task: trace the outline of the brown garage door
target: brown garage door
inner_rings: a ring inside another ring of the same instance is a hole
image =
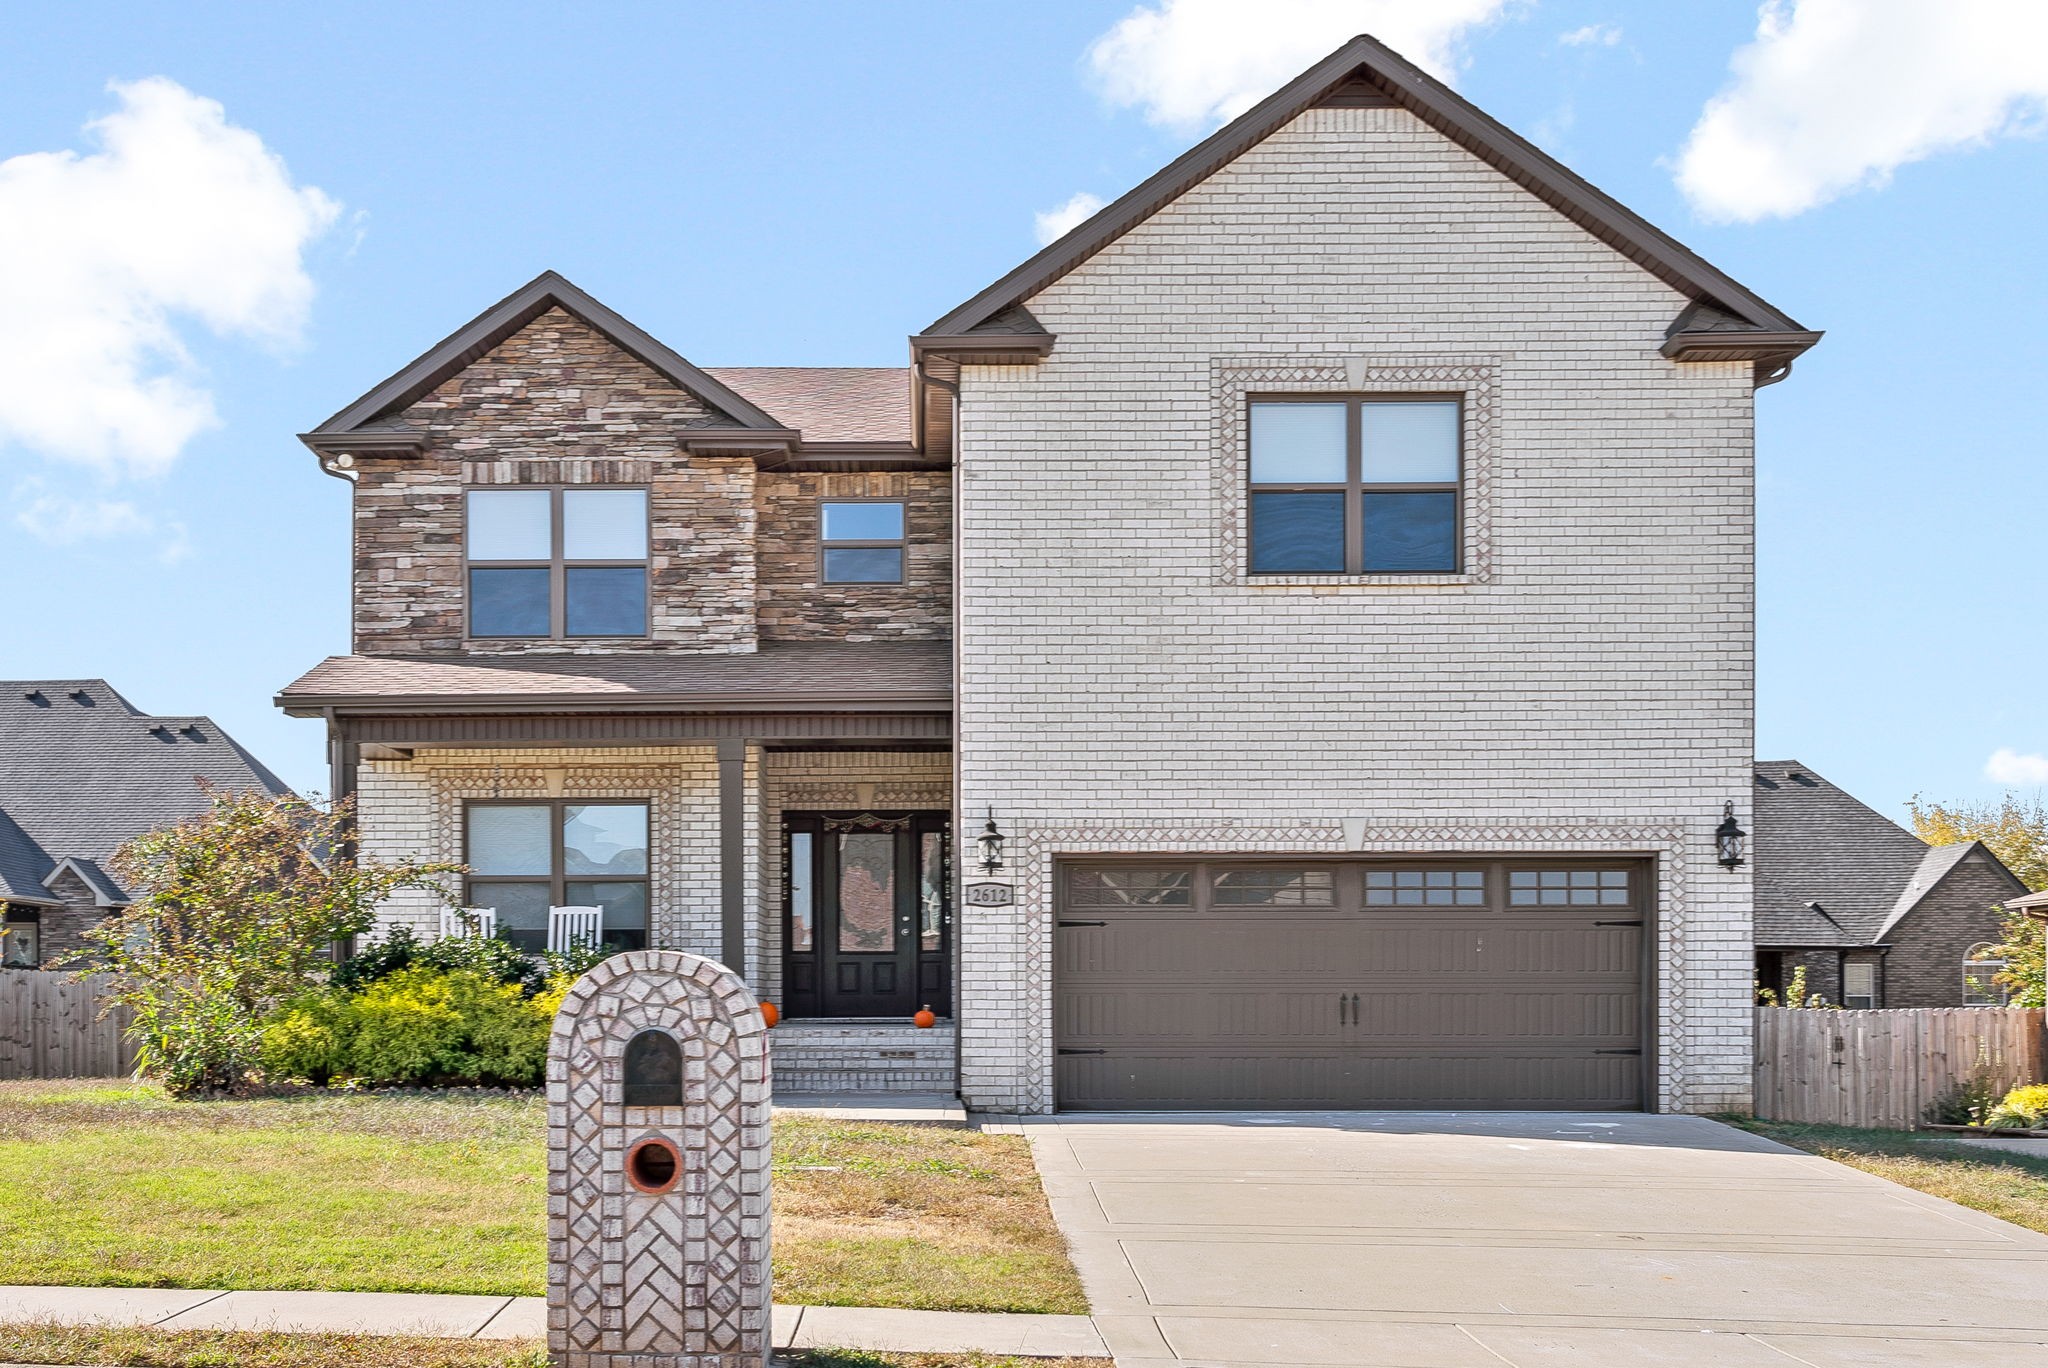
[[[1124,862],[1062,865],[1055,961],[1058,1104],[1071,1109],[1382,1107],[1635,1109],[1642,1105],[1644,948],[1654,889],[1647,864],[1627,859],[1562,862],[1523,859],[1458,862]]]

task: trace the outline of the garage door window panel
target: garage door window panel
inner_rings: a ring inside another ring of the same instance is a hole
[[[1074,870],[1068,882],[1068,904],[1079,907],[1187,907],[1193,905],[1194,874],[1191,869],[1121,868]]]
[[[1337,905],[1336,876],[1333,869],[1244,868],[1222,870],[1215,875],[1211,896],[1215,906],[1250,907],[1260,906],[1329,908]]]
[[[1633,904],[1630,872],[1626,869],[1517,869],[1508,873],[1509,905],[1518,907],[1539,906],[1590,906],[1625,907]]]
[[[1485,871],[1424,868],[1404,869],[1366,869],[1364,880],[1366,906],[1453,906],[1482,907],[1488,904]]]

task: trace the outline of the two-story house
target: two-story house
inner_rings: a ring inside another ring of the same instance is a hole
[[[1750,1076],[1750,873],[1717,862],[1716,827],[1749,818],[1752,717],[1753,397],[1818,337],[1369,37],[1353,41],[917,336],[905,370],[702,369],[553,274],[494,307],[304,438],[354,490],[354,644],[283,691],[281,705],[328,724],[338,789],[358,795],[363,850],[463,860],[461,898],[536,945],[555,906],[601,906],[606,938],[720,957],[782,1008],[777,1085],[813,1086],[827,1052],[847,1086],[947,1086],[981,1109],[1377,1106],[1717,1109],[1746,1103]],[[971,838],[993,822],[1007,842],[989,874]],[[428,923],[433,908],[409,898],[385,915]],[[921,1035],[904,1020],[927,1004],[944,1020]]]

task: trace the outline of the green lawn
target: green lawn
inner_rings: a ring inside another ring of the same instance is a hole
[[[114,1082],[0,1082],[0,1283],[531,1294],[544,1291],[544,1108],[537,1096],[476,1093],[321,1094],[241,1102],[170,1102],[154,1089]],[[845,1123],[804,1116],[777,1120],[774,1205],[776,1297],[783,1302],[989,1311],[1084,1312],[1087,1308],[1022,1139],[944,1127]]]
[[[1978,1148],[1913,1132],[1785,1123],[1732,1117],[1723,1119],[1752,1132],[2034,1230],[2048,1233],[2048,1158]]]

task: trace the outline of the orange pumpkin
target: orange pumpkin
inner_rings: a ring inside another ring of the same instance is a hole
[[[913,1015],[913,1023],[919,1028],[931,1028],[935,1026],[937,1017],[927,1005]]]
[[[778,1008],[771,1002],[761,1002],[760,1009],[766,1026],[772,1028],[777,1025],[780,1017]]]

